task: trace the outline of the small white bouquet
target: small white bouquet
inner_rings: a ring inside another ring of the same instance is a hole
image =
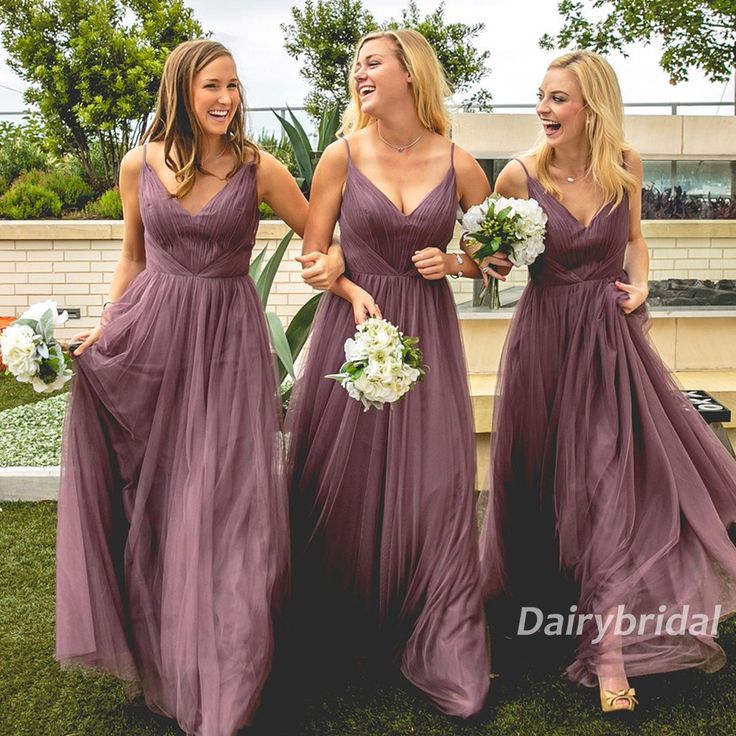
[[[482,203],[469,208],[460,221],[467,238],[475,241],[481,245],[473,252],[472,257],[478,262],[500,251],[507,254],[511,263],[517,266],[531,265],[545,249],[544,238],[546,231],[547,215],[535,199],[504,198],[494,192]],[[491,308],[500,308],[497,279],[490,279]]]
[[[417,346],[419,342],[418,338],[405,336],[392,324],[386,320],[373,317],[358,325],[354,337],[345,340],[345,362],[341,367],[339,373],[327,375],[326,378],[337,380],[347,391],[350,396],[362,403],[365,411],[372,407],[382,410],[384,403],[394,403],[415,386],[425,375],[422,352]]]
[[[33,305],[0,333],[0,352],[3,363],[7,366],[6,375],[13,375],[19,382],[31,383],[37,393],[50,393],[61,388],[72,376],[70,356],[65,355],[60,344],[53,337],[54,328],[63,325],[69,317],[66,311],[59,314],[55,301],[45,301]]]

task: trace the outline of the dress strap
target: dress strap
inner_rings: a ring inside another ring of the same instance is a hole
[[[451,144],[451,168],[455,167],[454,166],[454,161],[455,145],[456,145],[453,141]]]
[[[517,161],[522,167],[528,179],[532,179],[532,178],[526,166],[520,158],[514,158],[513,160]]]
[[[147,164],[147,158],[146,160],[147,152],[147,147],[148,143],[144,141],[143,146],[143,163],[145,167]]]
[[[352,160],[349,143],[347,139],[348,138],[343,137],[342,139],[344,142],[346,146],[348,158],[348,159],[352,164]]]

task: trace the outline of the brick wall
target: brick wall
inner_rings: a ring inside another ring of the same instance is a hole
[[[119,255],[122,233],[122,223],[109,221],[9,222],[0,222],[0,315],[16,316],[31,303],[50,297],[56,299],[60,306],[81,308],[81,319],[71,321],[61,336],[68,336],[95,324],[108,291],[109,281]],[[644,233],[648,241],[651,257],[650,278],[657,279],[672,277],[691,278],[736,278],[736,221],[706,221],[672,222],[659,221],[644,223]],[[294,238],[275,278],[269,305],[286,323],[313,292],[301,280],[299,264],[292,259],[301,251],[301,241]],[[283,223],[267,221],[260,224],[255,252],[267,247],[271,253],[288,229]],[[470,299],[473,284],[469,279],[450,280],[458,302]],[[523,285],[526,280],[526,269],[518,269],[513,272],[508,285]]]

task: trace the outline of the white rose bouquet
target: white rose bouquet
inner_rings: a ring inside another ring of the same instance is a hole
[[[37,393],[50,393],[59,389],[71,378],[70,359],[62,350],[61,346],[53,337],[53,329],[63,325],[69,317],[66,311],[59,314],[56,302],[46,301],[33,305],[17,320],[4,329],[0,335],[0,352],[3,362],[7,366],[6,375],[13,375],[19,382],[31,383]]]
[[[460,220],[467,238],[475,241],[481,245],[473,252],[472,257],[479,262],[499,251],[507,254],[511,263],[517,266],[531,265],[544,250],[544,238],[546,231],[547,215],[535,199],[504,198],[494,193],[482,203],[469,208]],[[491,308],[500,308],[497,279],[491,279],[489,287],[491,294]]]
[[[347,391],[350,396],[362,403],[365,411],[372,407],[382,410],[384,403],[394,403],[415,386],[425,375],[422,352],[418,347],[418,338],[405,336],[392,324],[386,320],[373,317],[358,325],[354,337],[345,340],[345,362],[341,367],[339,373],[327,375],[326,378],[337,380]]]

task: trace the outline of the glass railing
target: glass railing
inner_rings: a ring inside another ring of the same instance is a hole
[[[736,219],[736,161],[724,160],[645,160],[642,196],[642,219]],[[492,186],[508,159],[479,160]]]

